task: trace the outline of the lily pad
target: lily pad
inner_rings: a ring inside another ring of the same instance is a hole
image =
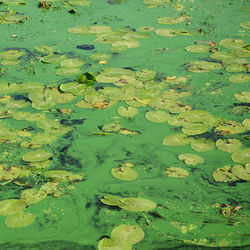
[[[168,177],[181,178],[187,178],[189,175],[188,171],[182,168],[174,167],[168,167],[166,171],[165,170],[165,175],[170,176]]]
[[[216,141],[216,147],[221,150],[225,152],[233,153],[233,152],[237,151],[241,148],[242,144],[240,141],[241,140],[235,139],[220,139]]]
[[[238,50],[243,48],[246,45],[244,41],[239,39],[235,39],[229,38],[227,39],[225,39],[221,40],[219,44],[221,45],[219,46],[222,46],[228,49],[234,50]]]
[[[158,23],[163,24],[174,24],[189,20],[193,18],[194,17],[188,16],[180,16],[176,17],[162,17],[157,20]]]
[[[78,67],[84,64],[85,63],[81,60],[77,58],[73,58],[71,59],[67,59],[62,61],[61,64],[63,67],[72,68]]]
[[[46,54],[50,54],[54,52],[55,48],[53,47],[48,46],[44,45],[40,45],[42,46],[36,46],[35,49],[40,52]]]
[[[82,35],[87,34],[89,34],[89,30],[90,31],[88,27],[86,26],[82,26],[79,25],[72,27],[67,30],[68,32]]]
[[[234,94],[234,97],[238,100],[242,102],[250,103],[250,90],[249,92],[245,91],[242,91],[244,92]]]
[[[26,4],[26,1],[24,0],[2,0],[0,1],[9,6],[18,6]]]
[[[0,201],[0,215],[4,216],[14,214],[26,208],[26,204],[23,200],[17,199],[7,199],[9,200],[4,200]]]
[[[91,3],[91,1],[87,0],[69,0],[68,3],[69,4],[73,6],[85,7],[90,5]]]
[[[66,59],[66,55],[56,54],[50,54],[46,56],[41,58],[41,61],[45,63],[47,63],[54,64],[59,63],[65,60]]]
[[[179,146],[186,145],[190,143],[194,140],[192,137],[188,137],[187,135],[183,134],[173,134],[168,136],[163,139],[162,144],[168,146]]]
[[[6,51],[5,51],[1,53],[0,54],[0,58],[3,59],[10,60],[14,60],[19,58],[25,53],[17,50],[8,50]]]
[[[129,107],[127,108],[123,106],[120,106],[117,111],[119,115],[120,115],[127,118],[132,118],[138,113],[138,109],[134,107]]]
[[[250,148],[246,148],[248,149],[244,149],[234,152],[231,157],[233,161],[237,163],[241,163],[246,164],[250,162]]]
[[[41,133],[34,135],[31,140],[31,143],[34,144],[39,144],[43,145],[46,144],[50,144],[56,141],[57,140],[57,136],[49,134],[50,133],[44,133],[40,134]]]
[[[250,21],[247,21],[240,23],[240,26],[246,29],[250,29]]]
[[[242,123],[244,127],[246,127],[249,131],[250,129],[250,119],[248,118],[249,119],[244,119]]]
[[[100,240],[98,244],[98,250],[132,250],[132,245],[125,241],[117,240],[118,239],[107,238],[105,237]]]
[[[58,75],[67,76],[78,74],[82,71],[78,68],[76,67],[71,68],[69,67],[64,67],[66,68],[61,68],[56,71],[57,76]]]
[[[122,197],[111,195],[108,195],[104,196],[104,198],[100,199],[103,204],[108,205],[115,206],[119,206],[121,203],[121,199]]]
[[[108,54],[102,53],[93,53],[95,54],[91,54],[89,57],[90,59],[95,60],[107,60],[111,58],[112,57]]]
[[[189,165],[193,165],[194,167],[194,165],[201,164],[205,162],[204,158],[198,155],[186,153],[184,154],[180,154],[178,157],[179,160],[183,160],[185,163],[185,164]]]
[[[29,213],[25,213],[21,211],[14,214],[8,216],[5,221],[6,226],[12,228],[21,228],[29,225],[35,220],[35,216],[33,214]]]
[[[21,194],[21,198],[25,203],[29,205],[30,204],[34,204],[46,198],[47,197],[47,193],[43,191],[38,190],[38,192],[35,188],[32,188],[24,190]]]
[[[239,178],[235,176],[232,172],[232,166],[224,166],[220,168],[217,168],[213,173],[213,177],[215,181],[220,182],[231,182],[239,180]]]
[[[137,177],[137,172],[131,168],[129,167],[121,167],[119,168],[112,168],[111,173],[115,178],[126,181],[132,181],[136,179]]]
[[[223,68],[221,64],[219,63],[214,62],[200,61],[194,61],[196,62],[191,62],[186,64],[187,68],[186,68],[188,71],[200,73],[206,72],[210,72],[212,70],[218,70]]]
[[[250,173],[247,168],[241,165],[238,164],[236,165],[232,168],[232,173],[240,179],[248,181],[250,181]]]
[[[150,121],[152,122],[161,123],[168,121],[168,120],[170,117],[171,116],[167,113],[163,111],[149,111],[145,114],[145,118]]]
[[[24,155],[23,155],[22,159],[25,161],[32,162],[43,161],[48,159],[52,157],[53,155],[53,154],[41,149],[33,151],[27,153]]]
[[[185,47],[185,50],[189,52],[198,53],[205,53],[210,51],[211,50],[211,46],[207,45],[202,45],[196,44],[198,45],[192,45]]]
[[[126,210],[131,211],[137,211],[135,212],[144,211],[148,211],[153,209],[156,208],[156,203],[150,200],[142,198],[121,198],[120,201],[119,207]]]
[[[229,78],[229,81],[232,83],[241,83],[250,81],[250,76],[245,74],[235,74],[233,75]]]
[[[196,151],[199,152],[204,152],[212,150],[214,147],[214,142],[211,140],[203,138],[202,138],[195,140],[191,142],[191,148]]]
[[[81,84],[77,82],[68,82],[70,83],[65,83],[60,85],[59,87],[62,92],[65,92],[70,93],[76,95],[83,95],[84,92],[86,88],[86,85],[85,84]]]
[[[134,225],[124,224],[113,229],[111,233],[111,237],[112,239],[116,239],[121,241],[125,241],[131,244],[135,244],[143,240],[143,239],[145,235],[144,231],[138,225]]]

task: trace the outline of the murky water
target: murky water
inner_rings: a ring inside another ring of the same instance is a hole
[[[249,27],[249,0],[199,0],[76,0],[62,1],[0,0],[0,74],[0,229],[0,249],[136,249],[141,250],[162,249],[206,249],[212,247],[223,249],[247,249],[249,245],[249,182],[250,178],[249,123]]]

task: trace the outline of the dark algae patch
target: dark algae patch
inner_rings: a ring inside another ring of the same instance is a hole
[[[70,249],[129,250],[198,249],[249,249],[249,191],[250,169],[249,131],[250,125],[249,112],[250,94],[249,58],[250,54],[249,37],[249,2],[245,0],[232,1],[216,0],[76,0],[61,1],[0,0],[0,229],[0,249]]]

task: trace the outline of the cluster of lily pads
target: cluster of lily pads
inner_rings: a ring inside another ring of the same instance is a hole
[[[100,240],[98,244],[98,250],[113,249],[131,250],[133,249],[133,245],[139,242],[144,238],[145,234],[143,230],[137,225],[124,224],[114,228],[111,233],[111,237],[109,238],[106,237]]]

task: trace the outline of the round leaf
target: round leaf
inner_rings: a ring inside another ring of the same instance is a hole
[[[168,121],[168,120],[170,117],[170,115],[163,111],[149,111],[145,114],[145,118],[148,120],[152,122],[161,123]]]
[[[25,213],[21,211],[7,217],[5,221],[6,226],[12,228],[19,228],[24,227],[29,225],[35,220],[35,216],[33,214],[29,213]]]
[[[188,171],[182,168],[174,167],[168,167],[166,172],[165,170],[165,174],[170,177],[179,178],[185,178],[189,176],[189,175]]]
[[[195,140],[191,142],[191,148],[196,151],[199,152],[204,152],[212,150],[214,147],[214,142],[212,140],[204,139],[206,138],[201,138],[196,140]]]
[[[203,157],[202,157],[198,155],[186,153],[184,154],[180,154],[178,157],[179,160],[183,160],[187,165],[194,165],[201,164],[205,162]]]
[[[121,198],[120,201],[121,202],[118,206],[123,209],[130,211],[146,211],[151,210],[155,208],[156,208],[156,203],[150,200],[142,198]]]
[[[52,157],[53,154],[48,152],[44,150],[39,149],[39,150],[29,152],[24,155],[23,155],[22,159],[25,161],[32,162],[43,161],[48,159]]]
[[[137,172],[131,168],[129,167],[121,167],[119,168],[112,168],[111,173],[115,178],[126,181],[132,181],[136,179],[137,177]]]
[[[231,157],[234,162],[241,163],[245,164],[250,162],[250,148],[246,148],[248,149],[244,149],[234,152]]]

